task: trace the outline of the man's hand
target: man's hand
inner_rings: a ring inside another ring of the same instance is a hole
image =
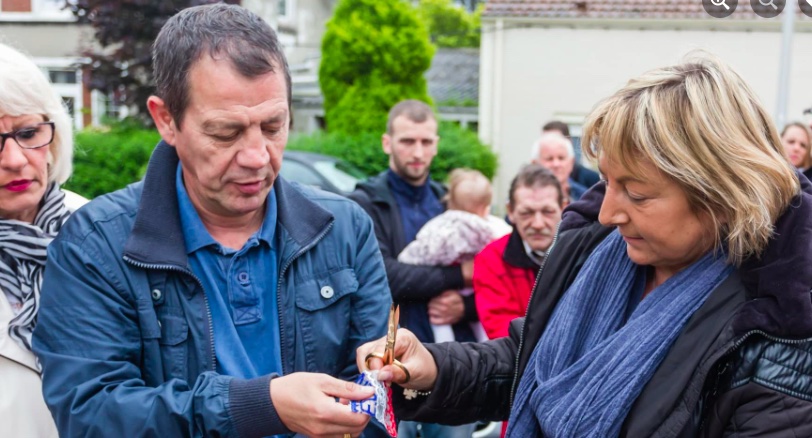
[[[473,259],[461,263],[460,267],[461,267],[462,274],[464,281],[466,287],[471,287],[473,284],[472,280],[473,278],[474,264]]]
[[[399,329],[397,333],[397,341],[395,347],[394,355],[409,371],[411,377],[408,382],[404,382],[406,375],[399,367],[394,365],[384,366],[381,359],[374,357],[369,360],[370,370],[379,369],[378,380],[396,383],[404,388],[420,390],[431,390],[434,386],[437,376],[437,366],[433,357],[413,333],[406,329]],[[356,351],[356,359],[359,370],[366,370],[365,357],[371,352],[384,353],[387,338],[383,337],[375,341],[369,342],[359,347]]]
[[[369,398],[373,395],[373,389],[337,379],[324,374],[308,373],[300,372],[272,379],[270,386],[271,399],[281,420],[290,430],[307,436],[324,438],[328,437],[335,438],[349,433],[354,437],[359,436],[366,426],[371,417],[362,413],[353,413],[347,404],[349,400],[361,400]],[[340,404],[335,398],[341,399]]]
[[[428,304],[428,312],[430,323],[435,325],[454,324],[460,321],[463,317],[465,313],[465,305],[461,295],[455,290],[448,290],[431,299]]]

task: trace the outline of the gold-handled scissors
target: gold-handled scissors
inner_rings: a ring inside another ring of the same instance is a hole
[[[392,305],[389,312],[389,316],[387,328],[386,344],[383,354],[376,352],[369,353],[365,358],[366,367],[369,368],[369,360],[374,357],[376,357],[382,360],[384,365],[394,365],[401,369],[404,373],[406,378],[402,383],[407,383],[410,379],[410,374],[407,368],[399,361],[395,357],[395,348],[399,317],[399,306]]]

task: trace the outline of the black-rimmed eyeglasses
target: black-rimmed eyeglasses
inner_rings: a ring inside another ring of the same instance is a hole
[[[12,138],[22,149],[37,149],[48,145],[53,141],[54,135],[54,122],[49,121],[22,127],[7,133],[0,133],[0,154],[4,150],[7,139]]]

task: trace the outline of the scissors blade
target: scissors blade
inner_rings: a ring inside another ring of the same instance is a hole
[[[387,336],[386,339],[386,345],[383,356],[384,365],[391,365],[394,361],[394,349],[396,341],[396,337],[399,318],[399,306],[393,305],[390,309],[389,315]]]

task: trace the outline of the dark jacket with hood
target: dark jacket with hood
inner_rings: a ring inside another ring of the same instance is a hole
[[[804,176],[800,176],[803,191],[776,223],[774,236],[760,258],[748,260],[712,292],[707,300],[688,321],[667,355],[632,406],[621,431],[621,437],[812,437],[812,301],[809,296],[812,282],[812,185]],[[449,344],[427,345],[437,364],[439,373],[433,392],[428,396],[405,401],[400,390],[394,390],[396,414],[399,418],[464,424],[475,419],[503,420],[508,417],[518,381],[557,304],[593,250],[614,229],[599,225],[597,217],[606,186],[598,184],[567,210],[548,258],[541,269],[525,319],[513,320],[509,337],[480,344]]]
[[[428,301],[447,290],[464,288],[464,280],[459,266],[421,266],[402,263],[397,260],[398,255],[410,242],[406,241],[400,213],[397,202],[387,182],[387,170],[359,184],[349,197],[360,205],[372,218],[376,235],[385,266],[393,301],[401,306],[401,326],[410,329],[424,342],[433,342],[433,336],[428,316]],[[473,296],[463,297],[465,304],[465,315],[462,321],[453,326],[456,340],[471,341],[475,339],[468,322],[478,320]],[[442,185],[430,179],[428,183],[437,198],[441,200],[447,191]]]

